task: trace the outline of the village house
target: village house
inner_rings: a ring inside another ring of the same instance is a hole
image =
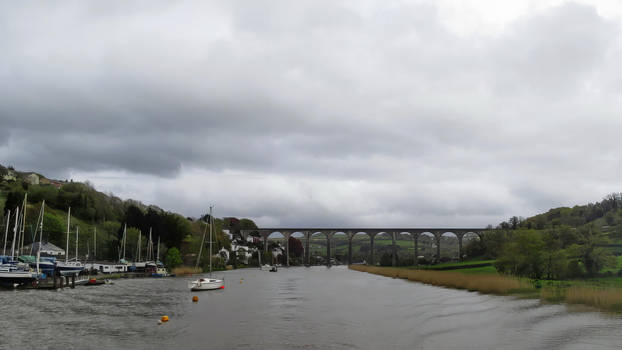
[[[43,242],[41,245],[41,256],[44,256],[60,258],[65,256],[65,249],[60,248],[53,244],[48,242]],[[32,255],[36,255],[39,250],[39,242],[36,242],[31,245],[24,247],[24,251],[28,252],[32,251]]]
[[[25,182],[32,185],[39,185],[40,181],[39,182],[39,177],[37,174],[33,173],[30,174],[25,177]]]
[[[2,177],[2,180],[9,182],[10,181],[16,181],[16,177],[14,172],[13,171],[9,169],[6,174]]]

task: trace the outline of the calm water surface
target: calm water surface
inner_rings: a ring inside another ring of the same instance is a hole
[[[18,291],[0,291],[0,349],[126,349],[404,349],[620,349],[622,345],[622,317],[582,310],[575,310],[559,305],[542,305],[536,300],[522,300],[440,288],[348,270],[344,267],[283,268],[277,273],[249,269],[217,273],[215,277],[226,276],[226,290],[191,293],[187,288],[187,278],[116,280],[113,285],[49,291],[22,290]],[[163,325],[156,324],[161,315],[168,315],[171,321]],[[193,295],[199,296],[199,303],[190,302]]]

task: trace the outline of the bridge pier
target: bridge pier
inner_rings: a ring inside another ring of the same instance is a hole
[[[396,265],[396,253],[397,255],[396,246],[396,232],[392,232],[391,234],[392,242],[392,267],[395,267]]]
[[[326,265],[327,267],[331,267],[331,245],[332,239],[335,233],[335,232],[330,231],[328,232],[324,232],[324,233],[326,236],[327,240]]]
[[[264,252],[268,252],[268,235],[266,234],[262,234],[264,245]]]
[[[326,261],[327,267],[331,267],[331,261],[330,263],[331,253],[331,240],[329,236],[328,235],[326,236],[327,240],[327,246],[326,257]]]
[[[459,261],[463,261],[463,249],[462,245],[463,241],[463,235],[461,234],[456,236],[458,237],[459,248]]]
[[[286,266],[288,267],[290,266],[290,262],[289,243],[289,239],[291,235],[291,233],[287,232],[285,233],[283,233],[285,241],[285,245],[286,261]]]
[[[348,234],[348,265],[351,265],[352,263],[352,242],[353,236],[352,234]]]
[[[435,238],[437,246],[436,248],[437,248],[436,262],[437,264],[440,263],[440,257],[441,259],[440,252],[440,247],[441,237],[442,233],[434,233]]]
[[[419,257],[418,250],[418,242],[419,234],[413,234],[414,244],[414,264],[415,266],[418,265],[418,255]]]
[[[310,266],[310,243],[311,233],[309,232],[305,232],[306,242],[305,252],[306,254],[306,265]]]
[[[374,256],[374,240],[375,234],[369,234],[370,238],[370,260],[369,264],[373,266],[375,265]]]

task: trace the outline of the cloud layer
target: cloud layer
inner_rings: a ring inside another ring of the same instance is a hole
[[[90,179],[98,188],[195,216],[215,202],[222,215],[250,217],[265,225],[471,226],[497,223],[511,215],[530,215],[550,207],[593,201],[622,187],[619,139],[622,132],[622,48],[620,18],[607,7],[591,4],[563,3],[491,14],[494,2],[475,8],[477,16],[459,15],[449,2],[388,3],[380,1],[163,2],[89,2],[0,4],[0,85],[0,162],[62,178]],[[487,26],[490,18],[506,18]]]

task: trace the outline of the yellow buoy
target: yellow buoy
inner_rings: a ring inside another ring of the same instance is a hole
[[[199,299],[198,296],[193,296],[192,301],[194,302],[198,302]]]
[[[160,320],[162,323],[168,322],[169,321],[169,317],[165,315],[166,316],[162,316]]]

